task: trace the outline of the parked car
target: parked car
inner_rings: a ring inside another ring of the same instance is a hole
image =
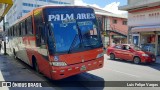
[[[117,58],[125,60],[130,60],[137,64],[142,63],[152,63],[156,61],[156,58],[154,54],[146,51],[144,51],[139,47],[129,44],[123,44],[119,45],[116,45],[112,47],[108,47],[107,51],[107,55],[111,56],[110,57],[110,59],[115,60],[113,59]]]

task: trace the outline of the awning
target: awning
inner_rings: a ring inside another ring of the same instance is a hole
[[[131,32],[147,32],[160,31],[160,25],[158,26],[147,26],[135,27],[131,29]]]
[[[121,38],[126,38],[128,37],[117,35],[113,35],[112,38],[116,38],[123,39]]]
[[[12,6],[13,4],[12,0],[0,0],[0,22],[2,20]]]

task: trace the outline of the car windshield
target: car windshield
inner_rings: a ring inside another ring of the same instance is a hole
[[[67,8],[49,8],[44,11],[45,15],[49,17],[45,19],[48,20],[50,24],[52,33],[53,33],[54,43],[55,47],[49,47],[51,48],[55,48],[54,52],[57,53],[68,53],[72,52],[88,50],[96,48],[102,47],[102,42],[100,36],[100,34],[97,28],[97,24],[95,16],[92,9],[84,8],[73,8],[75,9]],[[87,13],[85,17],[85,15],[86,11]],[[84,11],[85,9],[85,13]]]

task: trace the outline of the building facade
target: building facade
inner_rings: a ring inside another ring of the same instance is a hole
[[[129,15],[128,22],[129,30],[128,37],[129,35],[128,41],[129,43],[134,44],[138,46],[142,47],[143,50],[151,52],[155,54],[156,55],[160,55],[160,5],[159,7],[160,0],[128,0],[128,5],[123,6],[119,7],[119,9],[128,11],[128,17]]]
[[[128,21],[126,16],[123,16],[111,13],[112,12],[109,12],[95,8],[94,9],[98,20],[100,20],[102,25],[101,30],[103,31],[100,31],[104,33],[102,34],[103,40],[103,42],[105,47],[110,46],[112,46],[116,44],[126,44],[127,42],[127,38],[128,30],[127,21]]]
[[[13,23],[14,24],[15,21],[19,19],[26,14],[35,8],[38,7],[45,5],[60,5],[58,4],[65,5],[70,5],[74,4],[74,0],[13,0],[14,3],[12,7],[9,11],[7,15],[6,16],[6,23],[7,21],[10,27]]]

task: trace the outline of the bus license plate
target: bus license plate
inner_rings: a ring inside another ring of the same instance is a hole
[[[86,70],[86,67],[87,66],[83,65],[80,70],[82,71]]]

